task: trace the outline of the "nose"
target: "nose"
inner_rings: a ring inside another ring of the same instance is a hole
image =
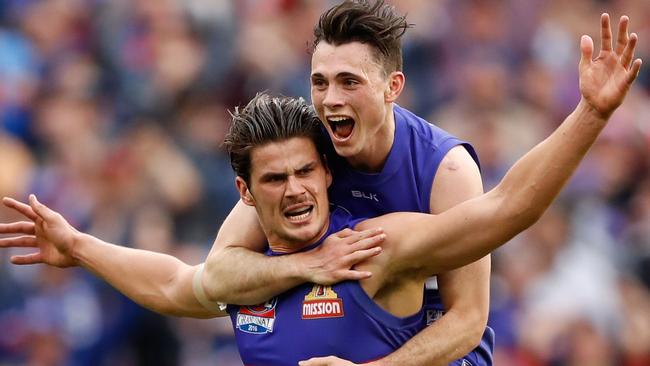
[[[292,197],[299,196],[305,193],[305,189],[298,178],[293,175],[290,175],[287,180],[286,192],[286,196]]]
[[[333,86],[329,86],[325,92],[325,96],[323,100],[323,105],[328,108],[331,109],[342,106],[344,104],[343,99],[341,94],[336,86],[332,85]]]

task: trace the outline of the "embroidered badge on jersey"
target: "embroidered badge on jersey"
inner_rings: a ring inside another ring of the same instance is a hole
[[[236,323],[236,328],[244,332],[254,334],[259,334],[272,333],[276,315],[277,298],[273,298],[265,303],[255,306],[241,306],[237,314]]]
[[[342,300],[338,296],[336,292],[330,286],[314,285],[312,289],[305,297],[302,307],[302,319],[336,318],[344,316]]]

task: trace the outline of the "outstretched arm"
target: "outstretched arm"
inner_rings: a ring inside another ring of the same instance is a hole
[[[385,239],[381,230],[372,228],[359,232],[347,229],[329,236],[324,244],[310,251],[283,256],[269,257],[261,253],[265,249],[266,242],[254,208],[245,205],[239,202],[224,222],[206,261],[202,282],[208,299],[214,302],[248,305],[259,304],[304,282],[311,282],[327,285],[346,280],[362,279],[370,276],[370,272],[354,270],[352,266],[382,251],[378,245]]]
[[[575,111],[545,140],[539,144],[518,161],[495,188],[486,194],[455,207],[436,217],[400,213],[400,225],[391,224],[390,215],[363,223],[367,225],[382,225],[390,237],[399,235],[400,230],[407,230],[409,241],[394,249],[387,243],[386,250],[400,258],[391,262],[392,269],[403,271],[414,266],[421,266],[422,276],[460,266],[484,256],[535,222],[555,198],[606,124],[610,116],[621,103],[639,71],[641,60],[632,61],[637,38],[636,34],[627,35],[628,17],[621,18],[616,49],[612,48],[612,38],[608,15],[603,13],[601,34],[602,42],[601,51],[597,58],[593,59],[593,42],[587,35],[581,38],[580,85],[582,97]],[[431,251],[431,233],[435,233],[436,247]],[[419,225],[429,230],[416,229]]]
[[[560,191],[600,132],[613,112],[622,102],[629,88],[639,72],[641,60],[632,61],[637,38],[635,34],[628,36],[627,29],[628,17],[621,17],[616,48],[612,49],[612,37],[608,14],[601,16],[601,31],[602,47],[598,58],[593,59],[593,41],[587,36],[582,36],[581,43],[580,86],[582,98],[576,109],[552,135],[529,152],[512,167],[498,186],[487,194],[463,203],[435,217],[413,213],[396,213],[365,221],[357,227],[382,226],[389,237],[384,245],[386,257],[391,259],[384,277],[390,278],[418,271],[422,279],[430,275],[465,265],[481,258],[536,221]],[[416,336],[399,350],[383,359],[368,364],[375,365],[395,364],[406,365],[439,365],[447,363],[445,359],[432,359],[427,356],[401,359],[397,364],[395,356],[411,350],[422,350],[432,346]],[[345,366],[353,363],[332,356],[301,362],[300,366]],[[397,242],[390,238],[400,238]]]
[[[39,202],[32,194],[27,205],[10,198],[3,198],[4,205],[23,214],[30,221],[0,224],[0,233],[7,234],[22,235],[0,239],[0,247],[22,247],[37,248],[36,252],[30,254],[13,256],[11,262],[18,265],[25,265],[41,263],[63,268],[74,266],[81,266],[104,280],[131,299],[143,306],[160,313],[171,315],[205,318],[226,315],[219,311],[209,311],[198,302],[192,291],[192,279],[198,266],[190,266],[172,256],[154,252],[129,248],[104,242],[90,235],[77,231],[59,214]]]

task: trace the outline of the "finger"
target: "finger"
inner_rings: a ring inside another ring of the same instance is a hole
[[[342,272],[340,276],[340,279],[338,279],[338,282],[343,281],[350,280],[354,281],[355,280],[357,281],[367,279],[371,277],[372,277],[372,272],[367,271],[347,270],[343,272]]]
[[[380,247],[375,247],[370,249],[360,250],[356,251],[347,255],[343,258],[345,267],[349,268],[355,265],[379,254],[384,250]]]
[[[624,68],[629,69],[631,65],[634,54],[635,48],[638,41],[638,37],[636,33],[631,33],[629,41],[621,57],[621,63]]]
[[[379,227],[375,228],[373,228],[360,231],[355,231],[352,235],[348,237],[348,244],[353,244],[358,241],[362,240],[366,238],[375,236],[379,235],[383,233],[383,229]]]
[[[623,16],[620,18],[619,25],[617,41],[616,50],[615,49],[616,54],[621,55],[626,48],[629,40],[628,30],[629,20],[628,16]]]
[[[28,247],[37,247],[37,241],[35,237],[31,236],[19,236],[21,237],[4,238],[0,239],[0,248],[7,248]]]
[[[349,228],[346,228],[334,234],[340,238],[347,238],[357,232]]]
[[[640,59],[636,59],[633,63],[629,71],[628,72],[627,79],[628,85],[633,83],[636,78],[638,77],[641,65],[642,65],[642,60]]]
[[[581,57],[579,65],[580,71],[587,67],[590,66],[593,59],[593,55],[594,47],[593,40],[588,35],[582,35],[580,45],[581,53]]]
[[[35,233],[34,224],[33,222],[20,221],[22,222],[17,222],[6,224],[0,224],[0,234],[28,234],[32,235]]]
[[[351,251],[355,251],[373,248],[382,243],[386,238],[386,234],[381,233],[377,235],[360,240],[352,244],[349,248]]]
[[[29,205],[25,204],[14,199],[7,197],[3,197],[3,203],[6,207],[11,208],[19,212],[26,217],[34,221],[37,217],[37,215]]]
[[[50,221],[56,219],[56,213],[52,210],[43,204],[38,200],[34,194],[29,194],[29,203],[34,212],[41,217],[46,221]]]
[[[612,51],[612,32],[611,30],[609,14],[603,13],[601,16],[601,51]]]
[[[43,258],[41,252],[36,252],[38,253],[33,253],[25,255],[20,255],[12,256],[10,259],[11,263],[15,264],[16,265],[27,265],[43,263]]]

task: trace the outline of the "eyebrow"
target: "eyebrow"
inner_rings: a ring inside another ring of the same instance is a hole
[[[347,78],[351,77],[356,78],[361,78],[361,76],[357,74],[350,72],[344,71],[346,72],[341,72],[335,75],[335,78]],[[313,79],[318,78],[325,78],[323,74],[319,73],[315,73],[311,75],[312,80]]]

